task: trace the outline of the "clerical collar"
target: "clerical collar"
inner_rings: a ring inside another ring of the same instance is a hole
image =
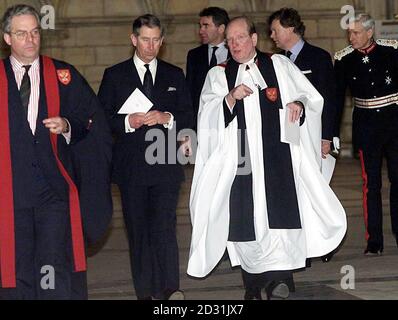
[[[357,50],[363,54],[367,55],[368,54],[375,49],[376,45],[376,42],[374,41],[372,41],[372,44],[368,47],[364,49],[359,49]]]
[[[244,65],[249,65],[253,63],[257,63],[257,54],[255,54],[255,56],[251,59],[248,61],[244,63],[240,63]]]

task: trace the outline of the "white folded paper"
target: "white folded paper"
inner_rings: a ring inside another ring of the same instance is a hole
[[[118,114],[127,114],[142,113],[146,113],[152,108],[153,104],[137,87],[125,102],[118,112]]]
[[[289,109],[287,108],[285,109],[280,109],[280,119],[284,119],[283,127],[282,125],[281,127],[282,131],[281,132],[281,141],[283,142],[290,143],[296,145],[300,145],[300,130],[299,121],[291,122],[290,123],[289,116]]]

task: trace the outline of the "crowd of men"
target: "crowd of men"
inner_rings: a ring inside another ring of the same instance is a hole
[[[286,298],[295,290],[293,272],[311,266],[311,258],[320,257],[327,263],[344,238],[347,227],[345,211],[322,173],[322,164],[327,161],[338,140],[347,87],[354,99],[353,126],[353,144],[362,166],[366,236],[365,255],[380,255],[383,251],[381,184],[382,159],[386,157],[391,188],[390,198],[392,230],[398,237],[398,131],[395,125],[398,119],[398,41],[374,39],[375,22],[368,14],[359,14],[349,23],[348,34],[350,45],[335,54],[334,61],[328,52],[309,43],[305,38],[305,25],[294,8],[281,8],[268,18],[269,36],[280,50],[277,54],[263,53],[257,47],[259,35],[253,22],[246,16],[230,18],[226,10],[218,7],[203,8],[199,15],[200,46],[188,51],[186,71],[157,57],[166,35],[161,21],[152,14],[141,15],[133,21],[130,41],[135,50],[131,58],[106,69],[97,95],[74,67],[68,63],[40,55],[40,16],[32,6],[15,4],[7,9],[2,20],[3,39],[10,49],[10,56],[0,62],[0,105],[5,106],[0,123],[0,178],[2,189],[0,200],[0,299],[87,299],[86,246],[102,238],[112,216],[111,183],[117,184],[121,193],[123,215],[128,236],[131,271],[136,295],[139,300],[181,300],[186,297],[180,289],[178,244],[176,234],[176,208],[184,173],[182,165],[176,160],[180,142],[192,144],[192,137],[180,139],[176,133],[184,129],[193,129],[198,140],[190,199],[192,235],[187,274],[200,279],[210,274],[222,259],[229,258],[232,266],[240,266],[247,300]],[[43,286],[43,267],[52,267],[54,283]],[[148,136],[156,136],[162,147],[155,150]]]

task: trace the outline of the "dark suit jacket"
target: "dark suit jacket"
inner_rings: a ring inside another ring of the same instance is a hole
[[[186,73],[186,78],[189,89],[191,94],[194,117],[194,128],[196,128],[197,115],[199,107],[199,101],[201,92],[209,69],[208,46],[206,43],[189,51],[187,56]]]
[[[209,69],[208,45],[205,44],[190,50],[187,55],[186,74],[186,78],[189,89],[191,94],[194,117],[194,129],[196,130],[197,121],[197,117],[201,92]]]
[[[335,85],[333,65],[330,54],[326,51],[318,47],[314,46],[306,42],[295,61],[295,63],[302,72],[304,72],[308,79],[324,98],[324,105],[322,115],[322,139],[331,140],[333,139],[333,130],[335,119],[336,110],[335,99]]]
[[[106,114],[115,138],[113,158],[113,181],[118,184],[126,183],[140,185],[153,185],[161,182],[174,183],[180,183],[184,177],[181,165],[174,159],[176,154],[176,142],[175,131],[171,131],[160,125],[150,127],[144,126],[132,133],[125,133],[125,115],[119,115],[118,111],[134,90],[138,88],[143,91],[142,84],[132,58],[121,63],[106,69],[103,78],[98,95]],[[176,122],[177,133],[184,128],[192,127],[192,113],[191,100],[182,69],[158,59],[158,63],[152,101],[154,105],[151,110],[166,111],[172,113]],[[165,162],[152,164],[147,163],[145,154],[148,147],[152,145],[153,141],[145,141],[145,137],[150,129],[155,129],[165,137],[164,144],[160,141],[165,150],[158,150],[159,159],[164,156]]]

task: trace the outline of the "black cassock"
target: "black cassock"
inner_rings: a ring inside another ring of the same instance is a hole
[[[266,193],[268,220],[270,229],[301,229],[301,224],[291,160],[290,145],[280,141],[280,126],[279,111],[282,107],[277,79],[271,57],[258,51],[256,62],[261,73],[269,88],[276,88],[278,93],[276,101],[268,100],[265,89],[259,92],[262,122],[262,134],[264,169],[264,180]],[[237,116],[238,126],[238,141],[239,159],[244,159],[238,166],[237,174],[231,187],[230,204],[230,218],[229,241],[239,242],[254,241],[255,239],[252,173],[246,174],[239,174],[244,166],[250,167],[250,153],[245,129],[251,125],[246,123],[245,118],[243,101],[237,101],[232,114],[224,101],[224,111],[226,126]],[[227,64],[225,71],[230,91],[234,88],[239,66],[232,58]]]

